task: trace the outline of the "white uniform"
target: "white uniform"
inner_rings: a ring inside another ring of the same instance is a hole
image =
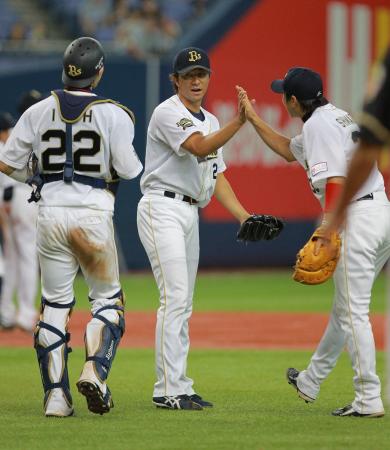
[[[0,247],[0,319],[2,324],[2,316],[1,312],[2,304],[1,306],[2,300],[2,292],[4,280],[4,254],[3,250],[4,244],[5,218],[3,214],[2,215],[0,219],[1,225],[1,230],[2,244]],[[0,173],[0,196],[2,199],[4,188],[3,189],[4,182],[4,178],[6,177],[4,174]],[[1,141],[0,143],[0,152],[4,145]]]
[[[10,209],[9,215],[4,215],[3,222],[4,267],[3,271],[4,275],[0,305],[0,314],[2,325],[7,326],[17,325],[27,330],[32,330],[36,322],[37,316],[35,305],[35,300],[38,278],[38,263],[36,247],[36,226],[37,204],[27,202],[31,192],[31,187],[18,182],[0,172],[0,182],[1,190],[12,187],[13,191],[12,198],[9,203]],[[16,310],[13,298],[16,291],[18,309]],[[0,152],[4,145],[0,144]]]
[[[80,266],[88,286],[92,312],[94,316],[86,328],[86,354],[96,359],[86,361],[81,378],[93,379],[103,393],[107,394],[106,377],[110,368],[102,363],[102,350],[105,344],[114,346],[104,350],[106,357],[111,362],[124,327],[123,314],[118,308],[122,305],[122,299],[112,219],[114,208],[114,196],[110,191],[75,182],[65,184],[62,180],[47,183],[43,187],[39,203],[37,243],[41,270],[43,309],[35,343],[40,364],[45,393],[45,415],[70,415],[73,411],[66,368],[67,351],[65,334],[69,312],[74,300],[73,282]],[[72,145],[74,169],[75,174],[111,181],[114,173],[125,179],[132,179],[140,173],[142,166],[133,148],[134,126],[127,113],[116,105],[109,103],[98,103],[90,106],[72,128]],[[31,149],[38,158],[40,172],[44,174],[62,172],[65,160],[65,124],[61,119],[55,97],[51,96],[27,109],[15,126],[0,157],[9,166],[19,169],[26,167]],[[95,95],[84,92],[70,92],[71,96],[82,96]],[[54,346],[48,356],[47,346]]]
[[[322,383],[336,364],[337,360],[345,345],[349,352],[354,372],[355,399],[352,404],[354,410],[363,414],[377,413],[383,410],[380,381],[376,373],[375,345],[369,318],[369,308],[373,283],[390,254],[390,206],[385,192],[383,178],[376,167],[368,179],[358,192],[350,206],[346,225],[342,235],[342,245],[341,256],[334,275],[335,290],[334,303],[328,326],[312,358],[307,370],[301,371],[296,383],[299,389],[313,399],[317,398]],[[331,104],[316,108],[311,117],[304,124],[302,134],[291,140],[290,148],[296,159],[305,169],[315,196],[324,204],[326,180],[331,177],[345,177],[348,164],[354,151],[358,128],[349,115]]]
[[[192,301],[199,256],[198,207],[203,207],[207,205],[214,191],[217,175],[226,169],[222,156],[222,149],[207,157],[199,159],[180,146],[196,131],[206,135],[219,129],[219,124],[217,118],[202,108],[204,116],[203,121],[193,116],[182,103],[176,94],[159,105],[152,115],[148,129],[145,166],[145,171],[141,179],[141,188],[143,196],[139,203],[137,221],[140,238],[148,255],[160,293],[160,305],[157,316],[156,335],[156,369],[157,381],[154,387],[153,397],[185,395],[194,395],[193,381],[186,376],[187,357],[189,349],[189,331],[188,322],[192,312]],[[196,199],[196,204],[183,200]]]

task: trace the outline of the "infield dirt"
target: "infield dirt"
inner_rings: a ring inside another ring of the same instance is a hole
[[[191,348],[240,349],[313,349],[318,343],[326,327],[328,315],[319,313],[309,313],[233,312],[195,312],[190,322]],[[152,348],[154,344],[154,336],[156,316],[151,312],[135,312],[126,312],[126,330],[121,342],[121,347],[134,348]],[[69,328],[71,335],[71,346],[78,347],[84,346],[83,337],[86,324],[90,319],[90,313],[83,311],[75,311],[71,316]],[[15,329],[11,331],[0,331],[0,347],[29,347],[33,345],[32,334]],[[371,318],[377,350],[384,349],[384,314],[372,314]]]

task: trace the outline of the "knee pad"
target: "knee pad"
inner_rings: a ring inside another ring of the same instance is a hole
[[[96,375],[103,383],[107,378],[118,346],[125,329],[124,307],[121,293],[115,296],[119,298],[118,304],[104,306],[97,310],[93,316],[93,320],[96,319],[104,324],[99,327],[92,327],[91,321],[88,327],[85,335],[86,353],[86,361],[92,361]],[[112,310],[117,311],[116,318],[116,323],[104,316],[106,312],[110,312],[106,316],[112,316]],[[89,347],[93,347],[92,354],[89,354]]]
[[[48,400],[51,391],[56,388],[61,388],[68,403],[72,406],[72,398],[70,392],[67,363],[68,359],[68,355],[72,350],[68,345],[70,338],[70,334],[66,330],[66,326],[64,333],[56,327],[47,322],[43,321],[44,311],[45,307],[67,310],[65,314],[69,316],[71,310],[75,303],[75,300],[67,304],[51,303],[42,297],[41,315],[34,333],[34,345],[37,355],[44,392],[44,406]],[[46,330],[50,332],[50,339],[46,338],[46,343],[42,337],[42,330]],[[57,348],[59,351],[54,352]]]

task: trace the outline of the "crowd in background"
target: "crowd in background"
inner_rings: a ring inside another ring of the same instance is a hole
[[[142,58],[148,55],[160,55],[170,50],[178,37],[182,32],[185,25],[202,15],[206,6],[207,0],[85,0],[78,11],[79,23],[83,34],[94,36],[101,41],[112,41],[114,46],[115,50],[127,53],[137,58]]]
[[[161,55],[168,52],[175,44],[182,33],[196,22],[204,13],[213,0],[85,0],[81,1],[69,0],[55,0],[49,1],[41,0],[42,4],[47,6],[46,11],[54,17],[64,29],[66,40],[74,34],[91,36],[105,43],[109,43],[112,50],[140,59],[153,55]],[[38,22],[30,23],[19,16],[11,17],[14,13],[10,10],[10,22],[7,30],[0,37],[14,43],[28,41],[34,47],[38,48],[42,41],[52,38],[51,34],[52,22],[43,20]],[[8,7],[13,4],[8,1]]]

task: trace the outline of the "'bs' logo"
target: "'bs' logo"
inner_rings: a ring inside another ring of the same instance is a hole
[[[192,50],[194,51],[189,51],[189,60],[190,62],[194,62],[200,59],[201,59],[201,54],[196,52],[196,51]]]
[[[75,76],[81,75],[82,71],[81,68],[77,68],[76,66],[72,65],[68,65],[68,75],[72,76],[73,77],[77,77]]]

